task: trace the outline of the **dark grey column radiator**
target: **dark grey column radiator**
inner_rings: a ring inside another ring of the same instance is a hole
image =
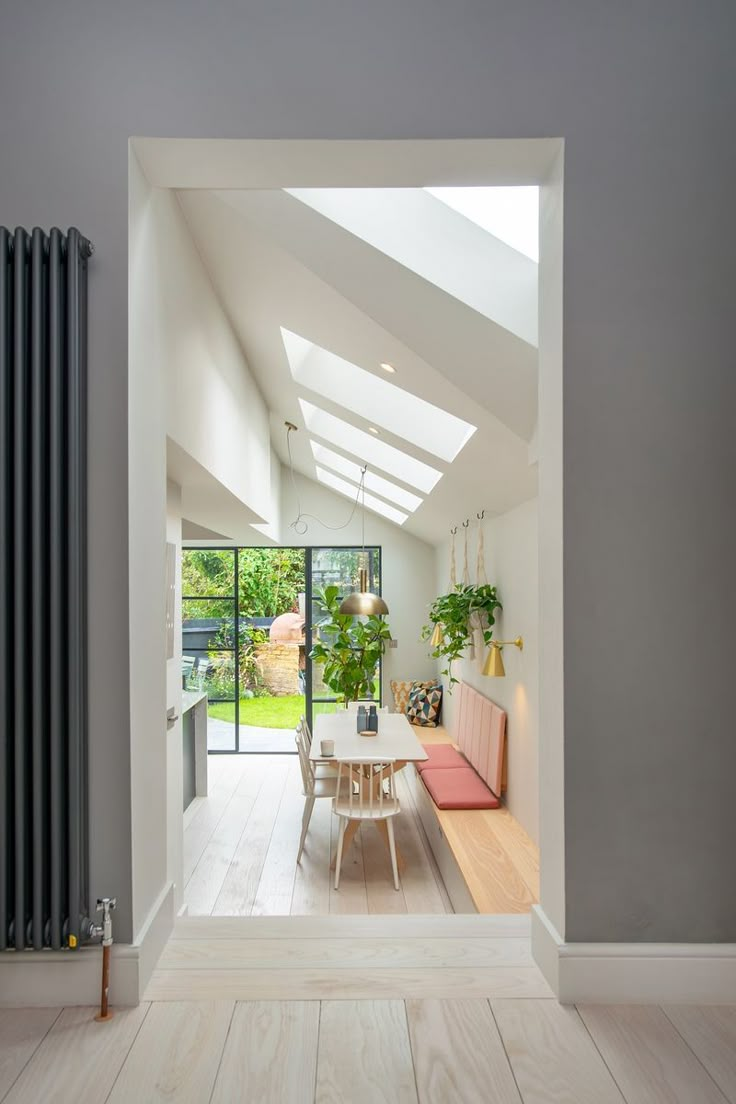
[[[75,947],[88,933],[86,506],[86,341],[87,261],[93,246],[77,231],[0,229],[0,825],[0,950]]]

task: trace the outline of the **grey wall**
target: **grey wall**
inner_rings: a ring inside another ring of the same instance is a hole
[[[127,642],[119,627],[127,618],[126,483],[127,140],[130,135],[264,137],[562,137],[566,139],[564,356],[566,825],[566,938],[589,940],[735,940],[736,886],[729,876],[736,825],[732,788],[736,762],[731,685],[734,656],[736,529],[733,523],[736,375],[733,370],[735,100],[732,55],[736,16],[732,0],[651,0],[646,6],[571,0],[463,0],[454,6],[434,0],[262,0],[250,2],[50,0],[4,1],[1,40],[0,217],[5,224],[78,224],[97,246],[90,281],[90,552],[93,893],[111,890],[124,900],[130,880],[130,825]],[[117,914],[119,938],[130,934],[130,904]]]

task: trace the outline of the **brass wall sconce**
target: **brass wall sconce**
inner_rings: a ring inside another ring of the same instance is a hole
[[[515,646],[520,650],[523,650],[523,637],[519,636],[513,640],[501,641],[491,641],[490,649],[486,661],[482,670],[483,675],[489,677],[504,677],[506,673],[502,657],[502,647],[506,645]]]

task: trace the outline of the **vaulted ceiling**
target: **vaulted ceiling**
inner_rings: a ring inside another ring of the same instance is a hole
[[[446,536],[449,527],[480,510],[497,514],[536,494],[536,469],[530,458],[537,409],[537,265],[534,261],[424,189],[305,189],[296,190],[181,191],[179,197],[188,224],[270,411],[273,445],[283,463],[288,463],[285,420],[300,427],[290,440],[295,469],[351,497],[362,465],[368,463],[366,504],[433,544]]]

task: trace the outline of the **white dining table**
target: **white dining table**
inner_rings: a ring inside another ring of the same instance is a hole
[[[428,758],[413,726],[408,721],[404,714],[378,713],[378,734],[370,736],[361,736],[357,731],[357,714],[353,711],[341,709],[333,714],[317,714],[314,723],[314,732],[310,750],[310,759],[316,762],[330,762],[321,752],[321,741],[328,738],[334,740],[334,759],[351,760],[370,757],[395,760],[395,769],[400,769],[408,762],[421,762]]]
[[[415,729],[403,714],[378,713],[378,731],[376,735],[362,736],[357,732],[357,714],[353,711],[340,709],[333,714],[318,714],[314,722],[313,738],[310,749],[310,761],[327,764],[336,760],[352,761],[369,757],[384,761],[393,760],[395,772],[404,768],[408,762],[423,762],[429,758],[418,737]],[[347,852],[359,827],[358,820],[351,820],[346,830],[342,850]],[[388,851],[389,845],[385,822],[380,819],[371,822],[382,838]],[[321,752],[321,742],[324,738],[334,740],[334,755],[326,758]],[[403,869],[404,863],[398,846],[396,850],[399,869]],[[330,866],[335,867],[334,857]]]

